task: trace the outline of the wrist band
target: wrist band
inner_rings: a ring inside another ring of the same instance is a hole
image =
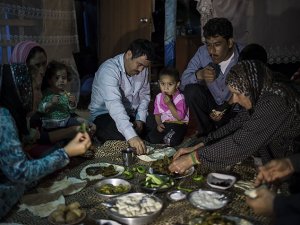
[[[197,159],[195,155],[196,153],[197,152],[193,152],[190,154],[192,159],[193,164],[200,164],[199,160]]]

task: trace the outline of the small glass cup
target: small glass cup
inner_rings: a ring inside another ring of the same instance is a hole
[[[124,149],[120,152],[122,152],[123,165],[126,167],[130,167],[134,162],[134,156],[135,148],[133,148],[129,147],[129,148]]]

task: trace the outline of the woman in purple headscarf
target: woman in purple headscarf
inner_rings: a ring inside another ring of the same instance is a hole
[[[47,56],[46,52],[38,43],[31,41],[24,41],[19,43],[14,47],[10,61],[12,63],[23,63],[27,65],[29,71],[32,75],[32,79],[39,85],[41,85],[43,77],[44,77],[47,65]],[[70,139],[74,137],[78,130],[78,126],[73,126],[66,128],[61,128],[61,129],[49,132],[42,129],[42,125],[41,116],[36,113],[31,118],[30,123],[30,127],[34,129],[38,128],[40,135],[38,142],[42,144],[53,144],[63,140]]]

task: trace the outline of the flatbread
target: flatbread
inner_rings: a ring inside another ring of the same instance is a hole
[[[141,160],[148,162],[157,161],[155,160],[163,159],[165,155],[169,157],[173,156],[175,154],[176,150],[172,147],[167,147],[165,148],[159,149],[155,149],[149,152],[151,154],[145,155],[140,155],[137,157]]]
[[[60,194],[62,193],[57,192],[52,194],[42,193],[26,195],[21,199],[21,203],[19,206],[19,211],[28,210],[35,216],[44,217],[48,217],[53,211],[57,209],[58,205],[63,204],[65,204],[65,199],[63,195]]]
[[[63,191],[62,192],[64,196],[71,195],[80,191],[86,186],[87,182],[88,181],[84,180],[78,179],[74,177],[64,177],[64,179],[57,181],[54,182],[50,187],[44,188],[38,188],[38,192],[43,193],[54,193],[59,191]]]

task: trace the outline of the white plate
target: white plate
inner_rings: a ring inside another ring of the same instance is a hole
[[[95,180],[99,179],[115,177],[121,175],[124,171],[124,167],[122,166],[117,165],[108,163],[94,163],[96,164],[91,164],[83,168],[81,172],[80,173],[80,178],[82,179]],[[100,174],[93,176],[89,175],[86,173],[86,169],[90,167],[107,167],[111,165],[113,165],[115,169],[118,173],[117,174],[113,176],[105,177],[104,176]]]
[[[228,199],[224,194],[213,191],[211,191],[199,189],[199,190],[194,191],[189,194],[188,197],[189,202],[194,206],[201,209],[208,210],[214,210],[219,209],[223,207],[228,203]]]
[[[236,179],[235,177],[230,175],[218,173],[209,173],[207,177],[207,181],[208,185],[214,188],[222,189],[224,190],[229,188],[235,183]]]

